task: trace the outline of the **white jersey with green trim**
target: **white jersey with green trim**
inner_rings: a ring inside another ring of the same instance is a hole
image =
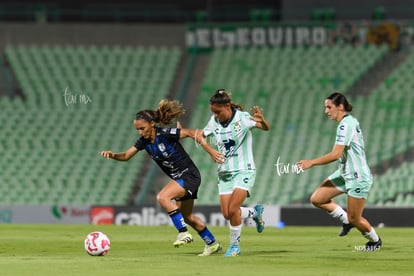
[[[340,121],[340,122],[337,128],[335,145],[344,145],[345,147],[344,151],[339,160],[339,169],[343,178],[346,180],[350,180],[360,182],[372,182],[372,175],[369,166],[368,166],[365,152],[363,135],[358,120],[354,117],[348,114]]]
[[[240,111],[236,109],[233,109],[233,114],[231,120],[225,125],[221,124],[213,115],[206,126],[203,130],[206,137],[214,134],[214,144],[216,144],[218,151],[226,157],[224,164],[219,164],[218,169],[219,172],[230,172],[244,170],[252,170],[256,169],[253,157],[252,138],[251,129],[257,125],[255,121],[251,119],[251,115],[247,112]]]

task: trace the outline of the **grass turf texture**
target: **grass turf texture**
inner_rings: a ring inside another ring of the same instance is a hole
[[[243,227],[241,246],[241,256],[225,258],[220,254],[199,258],[197,254],[202,252],[204,244],[197,234],[192,231],[195,242],[184,247],[174,248],[172,244],[176,236],[174,228],[169,226],[151,227],[124,226],[58,225],[0,225],[0,275],[130,275],[284,275],[413,275],[414,245],[413,228],[387,228],[377,229],[383,240],[383,248],[376,252],[365,252],[357,251],[367,242],[354,228],[347,237],[337,237],[338,227],[286,227],[282,229],[267,227],[261,235],[256,232],[254,227]],[[105,257],[94,257],[87,255],[83,248],[84,237],[90,232],[95,230],[105,232],[111,240],[111,249]],[[229,232],[227,227],[210,227],[223,246],[223,251],[227,249]]]

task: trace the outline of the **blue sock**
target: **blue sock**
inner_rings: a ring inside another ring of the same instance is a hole
[[[182,215],[182,214],[179,209],[175,209],[177,210],[170,211],[168,214],[170,217],[174,225],[179,232],[184,232],[188,231],[187,228],[187,226]]]
[[[198,232],[199,236],[204,240],[207,245],[209,245],[215,242],[215,239],[213,234],[209,231],[207,227],[202,230],[203,231]]]

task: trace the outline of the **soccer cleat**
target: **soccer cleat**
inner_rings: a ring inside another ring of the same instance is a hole
[[[214,253],[220,252],[222,249],[222,247],[220,243],[216,242],[211,245],[205,245],[203,253],[202,253],[197,256],[209,256]]]
[[[230,244],[230,245],[225,254],[223,255],[227,257],[232,257],[239,256],[240,254],[240,248],[239,244]]]
[[[345,224],[345,222],[342,226],[342,228],[338,234],[339,236],[343,236],[347,235],[354,226],[355,225],[349,224],[351,223]]]
[[[382,245],[382,241],[380,237],[379,240],[376,242],[374,242],[370,241],[366,243],[365,247],[365,251],[376,251],[380,249]]]
[[[254,222],[255,220],[257,232],[260,233],[264,230],[264,222],[262,216],[263,216],[264,206],[259,204],[254,207],[255,213],[253,217]]]
[[[174,247],[179,247],[185,244],[187,244],[193,242],[193,238],[191,234],[188,232],[183,232],[179,233],[175,242],[173,243]]]

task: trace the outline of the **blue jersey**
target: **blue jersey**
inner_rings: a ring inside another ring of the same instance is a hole
[[[181,178],[183,174],[196,170],[198,172],[197,168],[187,153],[179,142],[180,136],[180,129],[176,128],[161,128],[155,127],[155,141],[151,144],[151,140],[140,137],[135,144],[135,147],[139,150],[145,150],[164,172],[171,178],[175,180]]]

